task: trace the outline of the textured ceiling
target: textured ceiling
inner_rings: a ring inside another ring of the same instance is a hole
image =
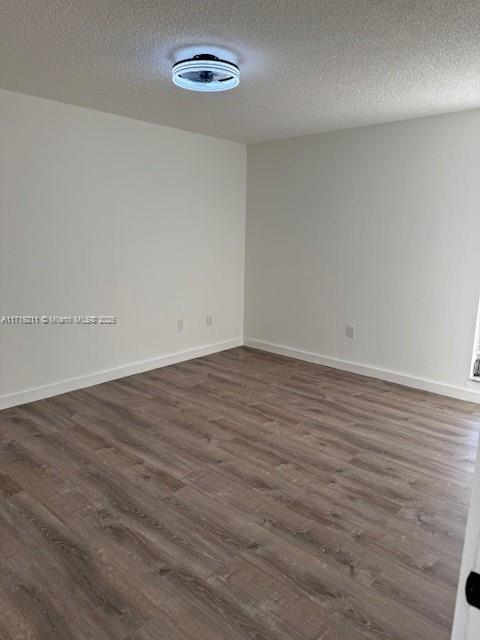
[[[0,87],[197,132],[245,142],[262,141],[431,114],[480,107],[480,0],[267,0],[0,0]],[[207,44],[232,51],[241,68],[241,86],[222,94],[199,94],[178,89],[170,82],[170,65],[189,48],[194,54],[208,49]]]

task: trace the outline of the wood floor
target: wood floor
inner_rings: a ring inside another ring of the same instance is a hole
[[[383,382],[241,347],[214,355],[0,412],[0,640],[445,640],[449,638],[471,484],[480,407]]]

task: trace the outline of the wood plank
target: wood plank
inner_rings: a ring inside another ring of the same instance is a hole
[[[49,640],[317,640],[449,640],[480,418],[479,406],[248,348],[238,348],[0,412],[0,639]]]

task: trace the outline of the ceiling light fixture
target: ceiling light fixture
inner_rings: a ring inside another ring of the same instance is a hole
[[[222,60],[215,56],[210,54],[199,54],[190,59],[178,61],[172,68],[172,81],[179,87],[195,91],[210,92],[215,92],[228,90],[238,86],[240,79],[240,71],[237,65],[226,60]]]

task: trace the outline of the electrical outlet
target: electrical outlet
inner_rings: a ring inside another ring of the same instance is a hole
[[[347,324],[346,327],[346,337],[353,339],[356,338],[356,327],[355,325]]]
[[[207,326],[212,326],[213,324],[213,316],[211,315],[207,315],[206,318],[206,322]]]
[[[178,319],[177,322],[177,330],[178,332],[182,332],[184,328],[184,326],[183,319]]]

